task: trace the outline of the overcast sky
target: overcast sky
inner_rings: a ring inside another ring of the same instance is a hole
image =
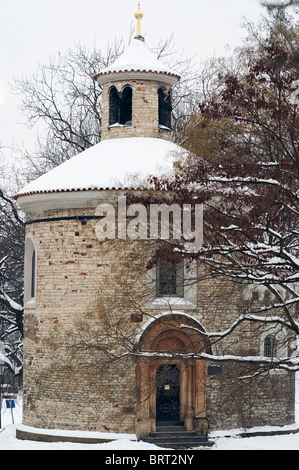
[[[13,78],[19,78],[23,75],[32,76],[37,70],[39,63],[48,63],[51,56],[55,56],[58,51],[65,52],[77,42],[89,48],[97,47],[105,50],[108,41],[117,36],[128,37],[131,23],[135,24],[134,14],[139,0],[0,0],[0,144],[10,145],[11,141],[29,143],[31,135],[19,122],[23,119],[18,110],[20,98],[11,95],[9,84],[13,83]],[[259,0],[141,0],[141,8],[144,14],[142,22],[142,33],[145,33],[148,46],[155,46],[159,39],[173,34],[178,51],[184,50],[187,55],[201,57],[219,56],[225,53],[225,45],[233,47],[240,45],[245,33],[241,26],[244,17],[249,20],[258,21],[265,12]]]

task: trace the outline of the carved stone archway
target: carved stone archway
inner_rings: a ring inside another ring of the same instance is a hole
[[[179,402],[179,417],[188,430],[195,430],[201,435],[207,435],[206,402],[206,361],[196,358],[195,355],[210,350],[205,337],[201,332],[205,331],[200,323],[189,315],[178,312],[159,315],[147,324],[138,338],[138,348],[140,352],[137,363],[137,390],[138,398],[136,422],[136,433],[138,438],[145,437],[156,430],[157,371],[163,365],[175,365],[179,370],[179,387],[180,393]]]

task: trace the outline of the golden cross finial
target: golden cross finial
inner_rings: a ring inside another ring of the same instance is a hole
[[[137,19],[137,37],[140,36],[141,36],[141,19],[143,18],[143,14],[141,10],[140,9],[140,2],[138,2],[138,9],[135,14],[135,18]]]

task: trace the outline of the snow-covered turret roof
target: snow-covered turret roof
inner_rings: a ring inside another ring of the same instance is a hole
[[[173,70],[163,65],[157,58],[155,54],[151,51],[143,40],[137,37],[131,41],[131,42],[126,51],[111,65],[103,70],[94,77],[101,85],[109,81],[118,80],[122,80],[128,78],[139,78],[151,80],[159,75],[163,75],[163,81],[167,81],[170,85],[174,85],[181,77]]]
[[[101,142],[77,155],[28,184],[16,195],[16,200],[21,196],[33,194],[44,193],[78,191],[112,189],[134,189],[143,188],[145,179],[151,175],[161,176],[172,172],[173,162],[181,148],[173,143],[162,139],[137,137],[133,138],[107,139]]]

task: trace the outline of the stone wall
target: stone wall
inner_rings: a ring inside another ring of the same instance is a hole
[[[145,267],[153,248],[152,241],[138,241],[118,240],[100,243],[96,236],[95,208],[90,207],[78,209],[52,210],[27,215],[26,234],[31,233],[37,248],[37,295],[35,308],[25,308],[24,371],[24,400],[23,423],[35,427],[90,430],[134,433],[136,414],[136,359],[128,353],[135,351],[135,337],[145,323],[159,313],[175,309],[175,306],[164,306],[148,309],[147,299],[154,285],[149,285],[148,271]],[[237,370],[236,366],[229,363],[221,364],[209,362],[206,387],[206,412],[211,430],[215,429],[272,424],[277,426],[294,422],[294,378],[285,372],[272,372],[266,376],[259,376],[254,380],[238,380],[237,376],[255,372],[253,367]],[[197,286],[197,307],[191,311],[180,308],[181,312],[190,315],[199,321],[207,331],[224,331],[247,308],[251,300],[245,297],[243,286],[238,286],[224,279],[218,281],[205,276],[200,264],[197,269],[201,279]],[[260,341],[262,330],[247,324],[227,339],[212,345],[212,354],[246,354],[259,355]],[[110,360],[123,354],[125,358],[118,360]],[[68,219],[77,215],[82,219]]]
[[[114,363],[112,367],[101,367],[101,344],[94,344],[95,336],[90,338],[89,333],[96,332],[101,315],[108,315],[113,306],[111,297],[115,304],[117,296],[121,299],[116,287],[117,274],[112,275],[110,267],[115,266],[114,252],[113,248],[102,247],[95,235],[95,221],[64,220],[64,221],[45,222],[28,225],[26,230],[36,239],[38,261],[37,266],[37,291],[36,308],[25,310],[24,366],[24,424],[38,427],[75,429],[106,430],[119,431],[119,423],[124,432],[134,432],[135,407],[134,384],[134,364],[130,359],[126,359],[126,365]],[[81,344],[89,338],[92,347],[85,349]],[[105,299],[107,305],[99,306],[100,299]],[[130,320],[130,312],[122,312],[125,317]],[[58,216],[57,210],[45,216]],[[63,211],[60,216],[65,217],[70,211]],[[118,259],[125,255],[122,249]],[[114,280],[114,290],[109,282]],[[107,342],[108,332],[103,332]],[[88,210],[84,210],[84,215],[90,214]]]

